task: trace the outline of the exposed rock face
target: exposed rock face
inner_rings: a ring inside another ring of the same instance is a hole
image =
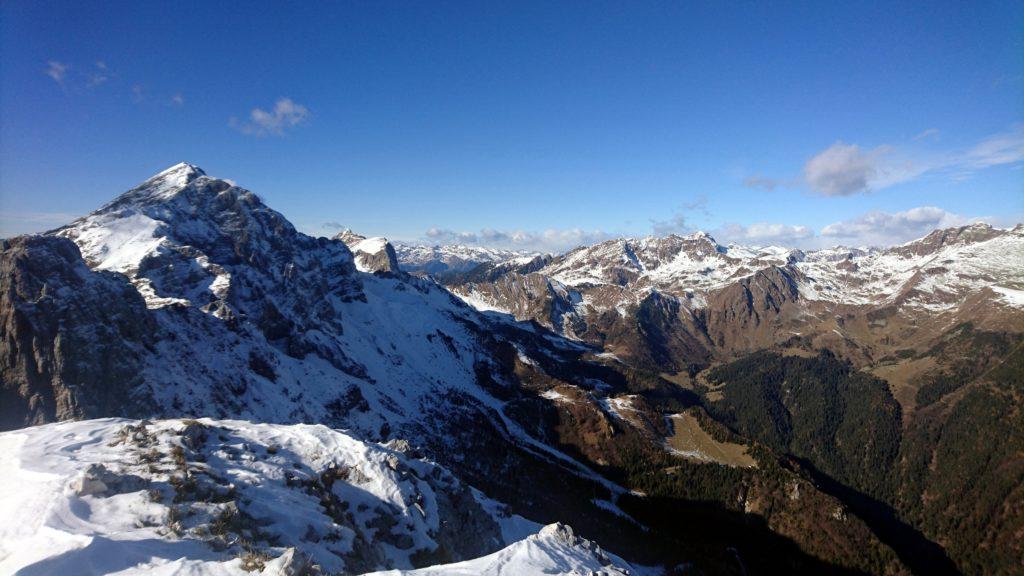
[[[579,299],[579,293],[569,289],[560,283],[535,273],[522,274],[514,272],[511,273],[499,273],[497,279],[491,282],[467,284],[465,288],[480,296],[472,303],[480,309],[487,309],[487,302],[500,302],[508,304],[510,308],[497,308],[501,311],[511,313],[516,319],[535,319],[547,326],[563,327],[567,313],[571,313],[575,304]]]
[[[728,353],[751,351],[770,346],[775,343],[779,329],[783,326],[784,314],[791,308],[795,307],[800,299],[798,288],[793,276],[795,271],[779,267],[770,267],[743,279],[713,294],[708,300],[708,305],[704,312],[707,318],[706,327],[708,337],[719,348]],[[800,314],[794,310],[793,315]]]
[[[353,253],[358,270],[365,272],[377,272],[396,273],[400,272],[399,262],[394,248],[386,238],[380,237],[369,238],[356,234],[350,230],[345,230],[334,237],[345,243]]]
[[[122,276],[107,272],[93,271],[86,267],[75,244],[63,238],[22,236],[0,241],[0,429],[9,429],[56,420],[77,419],[102,415],[125,415],[140,411],[136,404],[145,400],[135,395],[140,379],[141,358],[146,340],[150,338],[155,327],[148,316],[143,298]]]

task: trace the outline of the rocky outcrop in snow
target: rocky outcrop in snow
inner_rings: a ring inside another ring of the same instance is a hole
[[[334,237],[344,242],[353,253],[358,270],[365,272],[381,272],[398,273],[400,269],[395,249],[387,239],[382,237],[369,238],[356,234],[350,230],[345,230]]]

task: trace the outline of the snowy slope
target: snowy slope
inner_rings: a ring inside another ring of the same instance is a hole
[[[544,527],[540,532],[491,555],[468,561],[413,570],[394,570],[375,573],[369,576],[523,576],[559,574],[585,576],[597,575],[616,576],[636,575],[640,573],[623,560],[602,550],[595,544],[575,535],[570,527],[559,524],[552,524]]]
[[[384,568],[411,568],[414,557],[443,550],[445,554],[466,559],[537,530],[539,526],[501,511],[502,507],[479,496],[437,465],[403,455],[400,444],[385,446],[362,442],[344,433],[312,425],[279,426],[233,421],[139,421],[109,419],[46,425],[0,434],[0,569],[0,573],[37,574],[247,574],[263,565],[269,569],[316,564],[329,573],[355,573]]]
[[[956,308],[968,297],[988,288],[996,296],[1024,289],[1024,225],[1003,231],[982,223],[969,226],[936,231],[923,238],[884,250],[867,251],[834,249],[808,253],[806,258],[795,266],[809,278],[800,290],[806,298],[852,304],[904,303],[914,307],[937,311]],[[1011,297],[996,301],[1013,306],[1021,306]]]

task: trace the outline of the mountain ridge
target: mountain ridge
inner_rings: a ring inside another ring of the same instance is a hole
[[[97,417],[243,419],[273,425],[316,423],[343,429],[365,443],[403,442],[448,468],[458,479],[542,525],[561,520],[639,564],[690,562],[706,570],[731,572],[737,553],[747,562],[799,572],[826,569],[901,572],[901,560],[843,501],[821,491],[781,448],[769,448],[757,435],[740,436],[714,423],[704,370],[762,348],[806,356],[821,348],[837,351],[821,365],[849,362],[858,369],[875,369],[884,354],[908,364],[948,333],[948,312],[912,306],[928,291],[919,278],[895,299],[867,308],[806,298],[807,279],[823,264],[775,247],[757,252],[720,246],[708,235],[604,243],[560,256],[524,255],[487,262],[444,278],[421,278],[393,266],[385,238],[367,239],[350,232],[333,239],[305,236],[251,192],[183,163],[154,176],[92,213],[46,235],[4,240],[0,263],[4,285],[0,341],[4,428]],[[706,457],[706,448],[678,448],[678,425],[693,420],[712,439],[743,450],[756,465],[738,468]],[[996,325],[1017,326],[1016,308],[992,304],[996,295],[981,291],[956,304],[958,312],[973,307],[982,344]],[[500,286],[504,300],[523,304],[515,314],[473,310],[460,286]],[[939,253],[973,259],[976,245],[948,234],[937,241]],[[956,388],[941,380],[921,386],[932,406],[950,402]],[[702,518],[708,531],[663,522],[666,509]],[[404,569],[471,559],[429,555],[406,560],[394,568]],[[835,251],[821,254],[834,272],[871,252],[837,257]],[[701,277],[712,290],[686,289],[689,273]],[[590,317],[578,312],[601,299],[609,305]],[[905,310],[913,311],[921,326],[901,324]],[[479,554],[496,553],[504,543],[490,542]],[[809,528],[826,521],[826,534]],[[907,336],[887,343],[897,329]],[[683,286],[676,295],[663,286]]]

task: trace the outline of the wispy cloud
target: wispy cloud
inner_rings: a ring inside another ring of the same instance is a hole
[[[229,124],[244,134],[253,135],[260,137],[269,135],[282,136],[289,130],[305,122],[309,115],[309,109],[287,97],[282,97],[275,102],[273,108],[269,111],[259,108],[255,108],[250,112],[248,120],[243,122],[234,118],[230,119]]]
[[[67,73],[70,69],[70,65],[54,60],[48,62],[45,74],[58,83],[63,85]]]
[[[962,179],[981,169],[1024,162],[1024,125],[1017,125],[1002,133],[990,135],[966,150],[922,151],[919,147],[899,146],[885,144],[869,149],[839,141],[812,156],[804,165],[800,178],[791,180],[761,176],[749,176],[743,182],[748,187],[771,191],[781,186],[804,186],[814,194],[829,197],[848,196],[881,190],[897,184],[914,180],[926,174],[945,174],[951,178]],[[938,129],[930,128],[916,135],[912,140],[916,142],[936,139],[939,133]]]
[[[106,63],[102,61],[97,61],[94,66],[94,70],[89,75],[87,86],[91,88],[107,82],[110,78],[111,74]]]
[[[141,82],[129,82],[133,79],[125,79],[104,60],[98,60],[90,64],[75,64],[52,60],[47,63],[44,73],[56,82],[69,94],[79,95],[107,84],[123,95],[125,90],[135,104],[149,103],[161,106],[179,107],[185,104],[185,96],[180,92],[167,93],[160,90],[150,90],[147,85]]]
[[[517,230],[507,231],[488,229],[477,231],[456,231],[448,229],[430,228],[424,235],[424,241],[434,244],[454,244],[475,245],[500,248],[558,253],[578,246],[592,244],[606,240],[615,236],[600,230],[586,230],[577,228],[565,229],[550,229],[539,232]]]
[[[743,182],[744,186],[750,188],[758,189],[769,192],[775,191],[778,188],[791,185],[789,180],[774,178],[770,178],[757,175],[746,177]]]
[[[710,212],[708,209],[708,200],[706,195],[701,194],[692,201],[682,204],[678,210],[668,219],[651,219],[651,228],[654,235],[659,236],[664,236],[672,234],[685,234],[693,231],[695,229],[689,224],[691,215],[696,214],[701,214],[705,216],[710,216]]]
[[[992,80],[991,85],[992,89],[997,89],[1007,85],[1014,85],[1024,80],[1024,74],[1021,74],[1005,74],[998,76]]]
[[[653,234],[657,236],[664,236],[672,234],[684,234],[691,230],[687,223],[687,218],[684,214],[678,213],[665,220],[651,220]]]
[[[983,168],[1000,165],[1017,163],[1024,161],[1024,125],[1018,125],[1009,131],[991,136],[980,142],[965,154],[958,162],[963,168]]]

